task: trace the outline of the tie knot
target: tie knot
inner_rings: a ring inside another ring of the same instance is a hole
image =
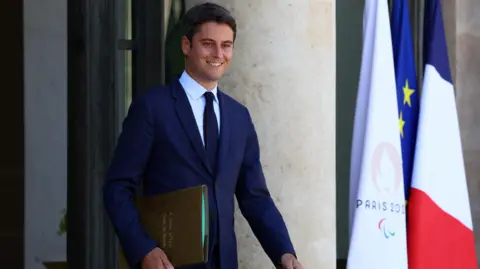
[[[214,99],[214,94],[212,92],[206,91],[204,95],[207,102],[208,103],[212,103]]]

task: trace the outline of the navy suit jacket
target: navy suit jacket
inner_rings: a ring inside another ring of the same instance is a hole
[[[234,197],[236,196],[241,211],[267,254],[274,264],[279,265],[282,254],[289,253],[295,254],[286,226],[269,193],[261,166],[258,140],[248,109],[221,91],[218,91],[221,115],[221,123],[217,171],[211,171],[190,104],[180,82],[176,81],[169,85],[154,88],[134,100],[124,121],[123,126],[107,176],[107,180],[103,188],[106,211],[112,222],[130,267],[136,268],[145,255],[158,245],[147,235],[140,222],[132,200],[138,186],[143,183],[143,195],[152,195],[205,184],[208,186],[212,228],[210,247],[215,240],[220,246],[219,256],[221,268],[235,269],[238,267],[236,237],[234,231]],[[209,264],[186,267],[185,269],[202,268],[211,268],[211,261]]]

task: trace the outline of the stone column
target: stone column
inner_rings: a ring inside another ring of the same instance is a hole
[[[324,269],[335,268],[336,253],[335,190],[335,67],[336,63],[335,30],[335,0],[294,1],[278,0],[216,0],[231,11],[238,21],[238,34],[231,69],[221,82],[223,89],[248,107],[255,123],[261,148],[261,156],[268,185],[276,203],[285,219],[300,260],[306,268]],[[270,262],[238,210],[235,223],[238,241],[240,268],[273,268]],[[193,0],[186,6],[203,1]]]
[[[456,6],[458,1],[446,0],[441,0],[442,9],[444,24],[446,39],[448,47],[449,61],[453,83],[455,84],[456,80],[456,74],[455,70],[456,66],[456,24],[457,26],[456,18],[457,20],[456,11]],[[423,28],[420,30],[423,31]]]
[[[473,216],[474,229],[476,237],[477,256],[480,261],[480,107],[478,104],[480,100],[480,22],[478,15],[480,12],[480,1],[476,0],[456,0],[456,40],[455,51],[456,67],[451,69],[456,73],[456,85],[457,101],[466,169],[470,198],[470,203]]]

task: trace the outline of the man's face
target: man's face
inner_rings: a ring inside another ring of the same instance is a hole
[[[232,56],[234,32],[227,24],[221,24],[214,22],[207,22],[200,26],[199,30],[193,37],[191,42],[184,36],[182,40],[182,48],[183,52],[186,56],[186,67],[192,77],[205,86],[209,87],[217,83],[217,82],[223,75],[229,66]]]

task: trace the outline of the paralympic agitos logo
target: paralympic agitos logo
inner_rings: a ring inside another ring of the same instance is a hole
[[[387,239],[393,236],[395,236],[395,232],[390,231],[386,224],[386,218],[382,218],[379,222],[378,225],[378,229],[382,231],[385,238],[387,238]]]

